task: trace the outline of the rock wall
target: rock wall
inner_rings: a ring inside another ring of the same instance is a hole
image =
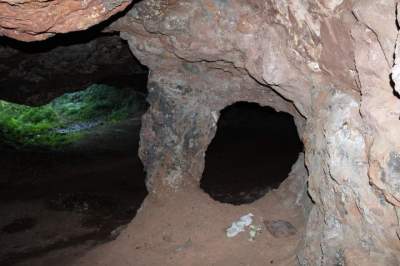
[[[309,216],[304,246],[297,256],[301,265],[398,265],[400,261],[400,242],[396,231],[400,227],[396,211],[398,207],[399,180],[397,165],[399,146],[395,133],[399,124],[399,99],[393,92],[390,78],[397,35],[396,20],[396,3],[391,1],[218,1],[204,0],[200,1],[144,1],[138,4],[125,16],[112,25],[130,45],[135,55],[152,70],[149,83],[151,108],[144,118],[141,140],[141,156],[148,171],[148,187],[155,193],[184,189],[188,185],[196,185],[201,176],[206,148],[214,134],[218,111],[236,101],[249,101],[271,106],[294,116],[306,148],[306,165],[309,171],[309,192],[315,204]]]
[[[44,104],[65,93],[82,89],[94,83],[100,83],[123,87],[145,88],[147,71],[132,55],[127,44],[118,35],[102,34],[96,31],[86,33],[72,34],[58,37],[38,43],[23,43],[4,39],[0,39],[0,99],[31,105],[37,105]]]
[[[84,0],[80,1],[64,0],[37,1],[35,0],[5,0],[0,2],[0,35],[5,35],[18,40],[27,41],[34,41],[43,40],[53,36],[58,33],[64,33],[85,30],[94,25],[101,23],[129,6],[132,1],[128,0]]]
[[[235,69],[231,69],[232,72],[221,70],[218,64],[211,68],[209,63],[202,64],[183,62],[177,64],[164,69],[152,70],[148,83],[150,109],[145,115],[143,119],[140,154],[148,174],[148,188],[156,193],[158,189],[165,188],[172,191],[182,189],[187,185],[198,186],[204,166],[204,156],[208,145],[211,141],[215,133],[220,110],[234,102],[241,101],[256,102],[266,106],[271,106],[280,111],[284,111],[293,114],[298,127],[301,131],[304,126],[304,118],[298,113],[293,104],[285,100],[270,89],[259,84],[247,76],[241,76]]]
[[[178,1],[144,0],[111,25],[109,29],[121,32],[121,37],[129,42],[130,48],[137,58],[152,71],[148,83],[150,108],[143,119],[140,154],[147,171],[147,185],[151,194],[159,196],[197,186],[204,166],[204,154],[215,132],[220,109],[237,101],[248,101],[270,106],[293,115],[306,149],[306,165],[309,172],[308,192],[314,202],[309,217],[303,245],[298,254],[298,263],[304,265],[400,265],[399,221],[400,211],[400,139],[396,137],[400,123],[398,52],[398,22],[396,18],[397,0],[319,0],[315,1],[285,0],[184,0]]]

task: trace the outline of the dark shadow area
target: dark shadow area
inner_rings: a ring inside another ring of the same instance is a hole
[[[217,201],[236,205],[250,203],[262,197],[270,190],[276,188],[285,180],[303,147],[298,135],[292,116],[286,113],[278,112],[268,107],[263,107],[253,103],[240,102],[227,107],[222,111],[218,124],[218,129],[215,137],[209,146],[206,155],[205,169],[201,182],[201,188]]]
[[[400,95],[395,89],[395,83],[393,79],[392,74],[390,74],[389,77],[390,81],[390,85],[392,89],[393,93],[393,94],[396,98],[400,99]]]
[[[127,224],[133,219],[147,194],[144,182],[145,175],[142,164],[137,155],[140,125],[138,121],[128,120],[107,129],[98,129],[87,139],[64,151],[21,151],[3,147],[0,151],[1,176],[0,181],[0,214],[2,218],[0,222],[0,265],[12,265],[18,262],[44,255],[54,250],[82,245],[96,245],[114,239],[118,234],[121,226]]]
[[[139,106],[126,117],[117,112],[114,117],[104,117],[73,123],[61,131],[75,133],[80,130],[86,130],[85,137],[77,140],[62,148],[53,149],[29,148],[19,148],[9,144],[9,139],[4,141],[4,125],[0,130],[0,265],[5,266],[24,262],[29,264],[31,260],[48,254],[53,251],[84,248],[113,240],[117,237],[121,229],[133,219],[147,194],[143,166],[138,156],[139,136],[142,115],[148,106],[145,101],[148,70],[133,57],[126,43],[120,41],[117,36],[88,31],[53,38],[45,42],[25,44],[9,40],[2,45],[13,46],[0,51],[0,57],[9,58],[1,63],[16,73],[0,77],[0,98],[10,98],[20,103],[43,106],[53,99],[67,92],[82,90],[95,83],[112,85],[115,89],[141,96]],[[105,113],[112,115],[115,110],[105,103]],[[18,74],[22,77],[37,77],[37,81],[19,78]],[[82,108],[75,111],[78,118],[83,113]],[[109,96],[97,99],[107,101]],[[49,129],[60,133],[59,128]],[[40,68],[33,63],[41,62]],[[38,132],[32,132],[32,136],[37,136]],[[101,109],[102,102],[95,108]],[[92,64],[94,71],[90,72]]]
[[[84,31],[58,35],[45,41],[28,43],[0,37],[0,99],[33,106],[40,106],[67,92],[79,91],[95,83],[121,87],[136,85],[136,89],[145,92],[147,80],[148,69],[139,62],[130,51],[128,43],[120,38],[118,33],[102,32],[105,26],[99,25]]]

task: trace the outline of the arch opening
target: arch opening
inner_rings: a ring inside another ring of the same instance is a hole
[[[91,246],[115,239],[123,227],[131,221],[147,195],[143,165],[138,157],[139,135],[141,124],[141,117],[148,107],[145,100],[148,70],[133,57],[127,43],[115,35],[92,32],[89,37],[83,39],[81,34],[65,35],[69,42],[48,41],[40,44],[23,44],[15,42],[2,42],[0,48],[0,65],[0,98],[0,217],[0,265],[13,265],[17,263],[30,263],[35,260],[39,261],[48,255],[63,251],[68,252],[84,250]]]
[[[287,177],[299,155],[303,150],[303,145],[299,137],[293,118],[290,114],[276,111],[269,107],[263,107],[255,103],[238,102],[221,110],[217,132],[207,150],[204,172],[199,186],[214,199],[220,202],[237,205],[250,203],[260,198],[273,189],[277,189]]]

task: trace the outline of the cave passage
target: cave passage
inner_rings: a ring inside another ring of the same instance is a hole
[[[262,197],[269,191],[278,187],[285,180],[303,148],[302,142],[299,138],[295,124],[291,115],[281,112],[277,112],[269,107],[262,107],[256,103],[238,102],[222,110],[218,124],[217,132],[206,153],[205,169],[199,186],[215,200],[236,205],[250,203]]]
[[[62,248],[96,244],[111,240],[117,236],[119,227],[130,222],[146,196],[147,192],[144,182],[145,174],[140,160],[137,155],[139,139],[140,119],[146,105],[143,97],[134,99],[134,106],[125,101],[120,103],[119,93],[106,87],[97,85],[85,91],[64,95],[48,105],[39,107],[16,106],[10,103],[2,102],[5,107],[1,113],[1,131],[6,131],[1,134],[0,157],[1,172],[0,183],[0,265],[11,265],[22,260],[28,260]],[[81,102],[89,95],[92,100],[88,103]],[[10,109],[14,111],[15,117],[10,117]],[[114,112],[109,110],[114,103]],[[52,119],[55,111],[57,120]],[[124,100],[130,98],[124,94]],[[48,126],[58,126],[53,129]]]
[[[147,110],[146,95],[147,72],[134,73],[127,80],[116,72],[116,67],[127,63],[124,69],[134,68],[138,61],[132,57],[126,44],[113,40],[108,47],[117,56],[124,53],[124,61],[106,65],[102,61],[100,77],[120,79],[116,82],[102,84],[96,75],[82,75],[70,80],[71,87],[44,86],[38,95],[34,90],[25,95],[17,85],[17,79],[0,77],[0,111],[0,265],[4,266],[24,262],[29,263],[51,252],[71,248],[84,249],[97,244],[114,239],[119,233],[122,227],[132,220],[147,194],[143,166],[138,156],[139,136],[142,115]],[[16,64],[21,61],[24,68],[16,66],[19,75],[33,75],[38,69],[25,63],[37,60],[51,65],[46,74],[50,77],[53,72],[65,73],[52,67],[55,53],[62,68],[79,70],[81,61],[93,48],[99,56],[108,57],[109,52],[101,42],[109,39],[100,38],[95,45],[78,44],[72,48],[57,47],[48,51],[32,51],[27,55],[19,50],[14,52],[19,57],[9,63]],[[88,69],[99,61],[94,60],[86,65]],[[49,84],[53,82],[46,77],[41,84]],[[85,85],[92,78],[92,83]],[[13,99],[14,103],[5,100]],[[10,94],[14,90],[16,95]],[[48,57],[48,61],[42,61]]]
[[[16,106],[10,103],[2,102],[5,108],[0,111],[2,131],[0,154],[1,175],[0,182],[0,265],[11,265],[22,260],[28,260],[62,248],[73,247],[87,243],[96,244],[111,240],[117,236],[119,228],[132,220],[147,194],[144,182],[145,174],[140,160],[137,155],[139,139],[140,119],[146,105],[143,97],[133,99],[134,106],[121,99],[117,89],[96,85],[85,91],[64,95],[48,105],[38,107]],[[88,97],[92,100],[87,103],[81,102]],[[10,117],[10,109],[14,111],[15,117]],[[57,120],[52,119],[55,111]],[[114,112],[109,110],[114,105]],[[125,100],[130,98],[123,94]]]

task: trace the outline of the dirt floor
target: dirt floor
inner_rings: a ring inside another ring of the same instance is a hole
[[[1,167],[0,186],[0,265],[5,266],[32,259],[57,250],[83,245],[88,247],[111,240],[118,235],[120,226],[127,224],[135,215],[147,193],[144,184],[144,176],[143,167],[137,155],[140,120],[136,118],[112,126],[108,128],[100,128],[92,132],[90,137],[76,144],[65,151],[53,152],[22,152],[4,148],[0,153],[0,163]]]
[[[99,265],[116,266],[181,265],[296,265],[296,252],[304,227],[304,213],[302,203],[306,172],[302,155],[287,178],[290,167],[296,160],[301,147],[295,138],[277,140],[266,132],[259,131],[251,136],[244,136],[245,132],[253,131],[229,130],[230,134],[218,132],[207,153],[206,170],[200,187],[190,188],[174,194],[146,196],[142,166],[137,156],[139,129],[140,124],[137,118],[110,128],[101,129],[89,138],[63,152],[55,153],[23,153],[4,149],[0,154],[1,173],[0,184],[0,265],[23,265],[27,266],[52,265],[73,265],[86,266]],[[254,240],[250,241],[250,228],[233,238],[226,237],[226,230],[232,223],[248,213],[253,213],[253,231],[257,231]],[[269,147],[268,153],[259,147]],[[243,204],[238,206],[221,202]],[[250,153],[254,156],[243,156]]]
[[[272,191],[261,199],[251,204],[237,206],[216,202],[200,189],[173,194],[169,197],[161,198],[147,197],[143,209],[129,225],[127,229],[115,240],[90,251],[82,257],[73,261],[73,265],[85,266],[94,265],[133,265],[137,266],[152,265],[194,265],[198,266],[209,265],[233,266],[246,265],[296,265],[296,250],[299,244],[304,228],[304,217],[300,207],[295,204],[293,200],[296,196],[288,191]],[[228,238],[225,231],[235,220],[251,212],[254,216],[253,225],[259,227],[260,231],[253,241],[249,240],[249,229],[233,238]],[[277,226],[266,227],[274,222]]]

